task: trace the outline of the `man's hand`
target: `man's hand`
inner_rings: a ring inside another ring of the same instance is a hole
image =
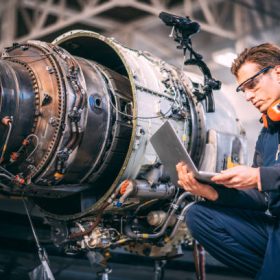
[[[218,199],[218,194],[214,188],[213,188],[209,185],[200,183],[194,178],[193,173],[188,171],[187,166],[185,163],[181,162],[176,165],[176,167],[177,171],[179,180],[178,179],[178,184],[182,186],[185,190],[195,195],[197,195],[206,198],[206,199],[214,201]]]
[[[254,188],[258,186],[259,191],[260,189],[260,177],[259,168],[254,168],[247,166],[243,166],[241,165],[221,171],[221,174],[215,176],[211,178],[212,181],[218,184],[223,184],[225,187],[239,189],[247,189]]]

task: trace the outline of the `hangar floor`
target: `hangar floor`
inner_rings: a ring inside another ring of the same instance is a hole
[[[109,276],[109,280],[150,280],[154,279],[154,273],[153,262],[147,259],[129,255],[125,253],[114,253],[110,265],[112,272]],[[28,273],[38,262],[38,258],[36,252],[31,253],[13,250],[6,250],[0,249],[0,279],[5,280],[29,280]],[[84,257],[68,257],[53,255],[49,254],[50,264],[56,280],[76,280],[81,279],[86,280],[99,279],[94,271],[89,264],[88,260]],[[192,259],[187,258],[186,256],[190,252],[186,251],[184,257],[169,262],[166,267],[164,280],[196,280]],[[250,278],[245,277],[217,263],[218,264],[207,265],[206,269],[207,273],[207,280],[249,280]],[[212,259],[208,255],[208,260]]]
[[[36,253],[26,253],[15,251],[0,250],[0,279],[7,280],[22,280],[29,279],[28,273],[34,266],[38,262]],[[74,280],[81,279],[86,280],[99,279],[85,258],[73,258],[57,256],[49,256],[52,270],[56,280]],[[118,255],[113,257],[110,267],[112,268],[112,272],[109,277],[110,280],[132,280],[154,279],[153,262],[144,261],[136,257],[135,258],[130,256],[126,263],[121,263],[127,258],[122,258]],[[192,263],[181,259],[179,260],[174,260],[168,264],[165,273],[164,280],[195,280],[194,268]],[[207,266],[207,280],[235,280],[240,279],[245,280],[249,280],[249,278],[244,277],[224,267]]]
[[[15,212],[21,212],[16,210],[20,210],[11,201],[7,202],[14,212],[7,211],[3,211],[3,208],[8,209],[4,201],[0,201],[0,280],[25,280],[29,279],[28,273],[39,264],[38,254],[34,243],[32,233],[26,216]],[[61,252],[49,242],[49,230],[47,226],[34,219],[35,225],[43,245],[46,249],[49,255],[50,265],[56,280],[86,280],[99,279],[96,275],[97,269],[91,267],[89,262],[85,255],[67,256]],[[116,249],[111,252],[112,256],[109,264],[113,271],[109,276],[109,280],[154,280],[154,261],[149,258],[132,255],[122,249]],[[192,253],[188,248],[184,248],[182,257],[169,261],[166,265],[164,280],[196,280]],[[206,264],[207,280],[235,280],[239,279],[246,280],[250,279],[226,267],[206,253]]]

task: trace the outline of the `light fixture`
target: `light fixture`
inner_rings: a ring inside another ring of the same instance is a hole
[[[212,53],[212,57],[215,63],[228,67],[231,67],[233,61],[237,56],[233,49],[227,48]]]

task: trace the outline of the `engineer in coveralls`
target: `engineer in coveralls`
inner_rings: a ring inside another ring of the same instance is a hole
[[[211,179],[216,183],[212,185],[202,184],[195,179],[184,163],[180,163],[176,166],[180,185],[187,191],[205,198],[205,201],[195,203],[188,210],[186,216],[186,222],[194,238],[213,256],[225,264],[243,272],[252,277],[259,280],[280,280],[280,48],[272,44],[267,43],[244,50],[234,61],[231,70],[235,76],[239,85],[236,91],[244,93],[247,101],[252,103],[262,114],[263,125],[256,144],[254,158],[252,167],[241,165],[223,171]]]

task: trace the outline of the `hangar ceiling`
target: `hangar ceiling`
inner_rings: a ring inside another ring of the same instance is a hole
[[[165,36],[168,30],[158,18],[158,14],[162,11],[189,16],[200,23],[204,39],[211,51],[210,45],[233,45],[237,51],[246,45],[254,44],[267,31],[271,31],[279,22],[280,14],[279,10],[280,6],[280,1],[266,0],[191,0],[87,0],[1,0],[0,13],[1,26],[0,35],[0,49],[14,42],[21,42],[31,39],[38,39],[51,40],[63,32],[73,29],[89,29],[106,35],[115,37],[128,46],[146,49],[156,50],[159,56],[166,58],[174,56],[174,49],[170,48],[170,40]]]

